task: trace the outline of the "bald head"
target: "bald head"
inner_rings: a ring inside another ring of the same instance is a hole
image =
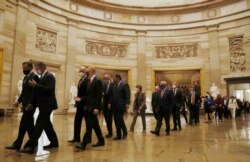
[[[157,92],[161,89],[160,88],[159,86],[155,86],[155,92]]]
[[[86,73],[87,69],[85,66],[81,66],[79,70],[79,72]]]
[[[164,85],[165,87],[167,83],[166,82],[166,81],[161,81],[160,84],[160,86]]]

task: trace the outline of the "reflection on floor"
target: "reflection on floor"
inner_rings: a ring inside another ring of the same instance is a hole
[[[11,144],[17,135],[19,121],[19,117],[14,116],[10,117],[0,118],[0,162],[28,162],[37,161],[60,162],[89,162],[93,161],[97,162],[104,161],[108,162],[112,161],[117,162],[131,162],[135,161],[140,162],[142,161],[147,162],[155,161],[154,162],[209,162],[250,162],[250,115],[246,115],[236,119],[237,120],[230,120],[228,119],[220,123],[214,122],[215,123],[205,124],[202,120],[200,126],[186,126],[184,123],[182,131],[172,132],[170,136],[165,136],[164,132],[165,126],[163,127],[161,137],[156,137],[148,132],[155,127],[155,121],[153,117],[147,117],[147,134],[142,134],[141,122],[138,118],[135,134],[129,134],[128,140],[115,142],[111,140],[106,140],[106,146],[101,148],[94,149],[89,146],[87,150],[83,152],[75,152],[73,145],[68,144],[66,141],[72,137],[73,123],[74,115],[62,116],[56,115],[58,116],[54,116],[54,123],[60,142],[60,147],[58,150],[46,151],[39,151],[36,156],[34,155],[26,155],[11,151],[5,150],[4,146]],[[102,116],[100,116],[100,120],[102,127],[103,133],[106,134],[105,122]],[[133,118],[130,116],[126,116],[126,121],[128,128]],[[94,135],[94,143],[96,139]]]

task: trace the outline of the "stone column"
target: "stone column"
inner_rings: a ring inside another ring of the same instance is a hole
[[[70,88],[73,82],[76,82],[75,79],[76,58],[76,54],[77,52],[76,48],[77,30],[77,24],[78,22],[72,19],[68,19],[68,41],[67,43],[68,47],[67,49],[66,64],[65,68],[66,66],[65,72],[66,70],[65,79],[65,88],[64,105],[67,106],[63,110],[67,112],[69,107],[69,102]]]
[[[146,31],[137,31],[137,83],[135,84],[139,84],[142,85],[144,91],[146,91]]]
[[[15,101],[15,97],[17,94],[18,93],[17,86],[18,81],[20,80],[23,75],[21,65],[22,67],[22,63],[24,60],[25,55],[26,39],[27,19],[28,13],[27,11],[28,5],[23,3],[20,1],[18,1],[17,9],[16,22],[16,26],[14,42],[13,59],[12,72],[11,85],[10,90],[11,88],[10,98],[9,109],[7,109],[7,115],[13,113],[14,111],[13,102]]]
[[[210,80],[209,89],[211,85],[213,83],[215,83],[217,85],[220,90],[221,90],[221,81],[220,64],[219,49],[218,32],[218,26],[216,25],[212,26],[208,26],[208,30],[209,46],[209,54],[210,72]]]

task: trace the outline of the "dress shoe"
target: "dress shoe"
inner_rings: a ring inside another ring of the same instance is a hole
[[[160,136],[159,132],[154,131],[150,131],[151,133],[157,136]]]
[[[110,138],[114,135],[108,134],[104,137],[109,138]]]
[[[117,141],[115,140],[121,140],[121,137],[115,137],[113,140]]]
[[[5,149],[12,150],[18,150],[16,146],[14,145],[9,145],[11,146],[6,146]]]
[[[21,153],[33,154],[35,151],[35,149],[30,147],[26,147],[20,150]]]
[[[143,130],[142,133],[146,133],[146,130]]]
[[[173,129],[170,130],[172,131],[177,131],[177,128],[173,128]]]
[[[80,144],[76,144],[75,147],[77,150],[82,151],[86,149],[86,144],[78,143]]]
[[[98,147],[106,145],[105,144],[105,142],[104,141],[100,141],[95,144],[91,146],[93,147]]]
[[[124,140],[127,139],[127,134],[124,134],[122,139]]]
[[[66,142],[73,143],[80,142],[80,140],[77,140],[73,139]]]
[[[180,127],[179,130],[180,131],[183,129]]]
[[[166,135],[169,136],[170,134],[170,132],[166,132]]]
[[[50,150],[48,149],[58,148],[59,147],[58,144],[50,144],[48,145],[43,147],[44,150]]]

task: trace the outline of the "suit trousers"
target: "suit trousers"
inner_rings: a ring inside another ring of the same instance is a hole
[[[50,142],[50,144],[54,145],[58,145],[58,139],[56,133],[50,120],[50,116],[52,112],[52,110],[50,111],[40,111],[44,108],[40,108],[40,110],[37,120],[35,125],[33,134],[32,135],[31,139],[28,140],[25,146],[26,147],[28,147],[35,148],[41,135],[43,131],[44,130]],[[46,109],[45,107],[44,109]]]
[[[118,108],[114,109],[114,117],[117,134],[117,137],[120,138],[122,137],[122,132],[124,136],[125,135],[127,134],[127,130],[124,120],[125,108],[123,109],[116,109]]]
[[[138,116],[141,115],[142,123],[143,127],[143,131],[146,131],[146,120],[145,113],[145,109],[140,111],[140,114],[137,109],[134,111],[133,118],[133,119],[130,129],[130,131],[134,131],[134,129],[137,119]]]
[[[99,142],[105,141],[104,140],[103,135],[100,127],[97,115],[95,115],[91,112],[88,112],[87,117],[87,125],[86,129],[87,127],[85,134],[84,134],[82,143],[83,145],[87,145],[89,142],[90,140],[91,142],[92,129],[94,129],[94,131],[97,137]]]
[[[177,129],[177,125],[180,129],[181,127],[180,112],[180,107],[176,106],[174,106],[172,110],[173,119],[174,129]]]
[[[169,133],[170,131],[170,123],[171,109],[161,109],[160,107],[160,110],[158,114],[158,117],[156,126],[155,130],[158,134],[159,133],[162,125],[162,122],[163,118],[164,118],[166,126],[166,132]]]
[[[152,110],[153,110],[153,114],[156,120],[157,120],[158,117],[157,116],[158,112],[157,107],[153,107]]]
[[[32,136],[32,134],[34,130],[34,119],[33,114],[34,116],[34,110],[31,111],[24,111],[22,116],[21,119],[19,127],[18,136],[14,143],[12,144],[19,150],[21,148],[26,131],[27,132],[30,139]]]
[[[199,107],[195,105],[192,105],[191,103],[190,108],[190,115],[189,124],[192,125],[194,120],[195,124],[198,124],[199,122]]]
[[[81,132],[82,122],[84,116],[86,128],[87,130],[87,122],[86,118],[87,112],[83,110],[85,109],[82,107],[77,107],[76,110],[74,121],[74,135],[73,139],[77,141],[78,142],[82,141],[81,140],[80,134]]]
[[[105,106],[103,111],[105,120],[107,127],[108,133],[109,135],[113,135],[112,123],[113,121],[113,110],[112,109],[110,110],[106,107],[108,106]]]

